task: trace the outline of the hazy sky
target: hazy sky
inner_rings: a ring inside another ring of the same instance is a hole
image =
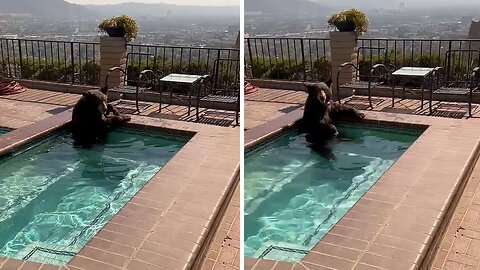
[[[67,2],[79,4],[115,4],[127,2],[132,2],[155,3],[165,3],[181,5],[203,5],[207,6],[208,5],[212,6],[229,5],[240,5],[240,0],[137,0],[133,1],[123,0],[66,0]]]

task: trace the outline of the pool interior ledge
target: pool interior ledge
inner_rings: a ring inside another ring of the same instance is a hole
[[[144,117],[134,115],[127,126],[138,129],[171,133],[192,134],[193,136],[187,143],[74,257],[67,265],[61,267],[0,257],[0,269],[17,269],[21,267],[31,269],[127,269],[190,269],[201,264],[203,254],[219,222],[226,203],[231,195],[239,178],[239,132],[237,128],[229,128],[193,123]],[[33,124],[10,132],[0,137],[0,154],[7,154],[31,141],[45,136],[63,127],[71,119],[71,109]]]
[[[479,155],[479,139],[480,126],[473,121],[365,111],[367,124],[392,125],[407,127],[428,127],[416,141],[346,214],[316,245],[300,262],[291,263],[245,258],[245,269],[292,269],[296,270],[333,268],[340,269],[429,269],[434,256],[436,247],[451,216],[456,203]],[[248,148],[292,126],[293,122],[301,117],[304,110],[300,109],[245,132],[245,148]]]

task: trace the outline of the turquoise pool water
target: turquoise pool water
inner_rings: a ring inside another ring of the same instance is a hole
[[[0,257],[8,257],[60,265],[66,264],[126,203],[147,182],[161,169],[186,142],[189,138],[175,138],[159,134],[149,135],[130,130],[121,130],[109,134],[106,145],[98,145],[91,149],[83,149],[73,148],[73,142],[69,135],[63,134],[50,137],[27,147],[14,155],[0,159]]]
[[[0,128],[0,135],[4,134],[8,132],[9,132],[9,130],[2,128]]]
[[[260,258],[293,262],[301,260],[379,178],[407,149],[420,135],[421,131],[394,129],[355,125],[339,126],[339,130],[343,137],[332,141],[329,146],[337,159],[330,161],[309,149],[304,136],[293,130],[247,152],[245,157],[244,212],[245,239],[245,256],[251,258]]]

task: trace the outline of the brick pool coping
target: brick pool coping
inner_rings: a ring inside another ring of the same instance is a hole
[[[438,244],[476,161],[478,157],[480,137],[480,127],[473,121],[422,116],[363,111],[366,115],[365,122],[370,124],[391,125],[402,127],[427,127],[425,131],[391,167],[314,247],[300,262],[294,263],[279,262],[270,260],[245,258],[245,269],[263,270],[268,269],[282,270],[291,269],[298,270],[315,269],[428,269],[432,261]],[[270,138],[292,126],[294,122],[302,116],[304,109],[300,109],[245,132],[245,148],[251,147],[258,143]]]
[[[232,195],[235,187],[239,180],[239,145],[240,141],[238,129],[213,126],[194,123],[137,116],[132,116],[132,120],[127,126],[141,129],[193,136],[186,144],[83,248],[67,265],[61,267],[0,257],[0,269],[68,269],[72,270],[83,269],[137,269],[141,270],[158,269],[189,269],[201,265],[204,252],[208,250],[209,243],[214,234],[229,199]],[[0,137],[0,154],[8,153],[28,142],[51,133],[67,124],[71,117],[71,109],[31,125],[14,130]]]

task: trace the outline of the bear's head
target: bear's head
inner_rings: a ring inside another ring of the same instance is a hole
[[[85,91],[82,95],[88,105],[89,104],[93,107],[97,109],[102,115],[106,113],[107,109],[107,96],[100,91],[98,90],[87,90],[89,91]]]
[[[331,81],[324,83],[323,82],[317,83],[304,83],[304,85],[307,89],[308,95],[310,97],[316,97],[317,100],[322,103],[328,103],[331,99],[332,95],[332,91],[329,85],[330,83],[331,85]]]

